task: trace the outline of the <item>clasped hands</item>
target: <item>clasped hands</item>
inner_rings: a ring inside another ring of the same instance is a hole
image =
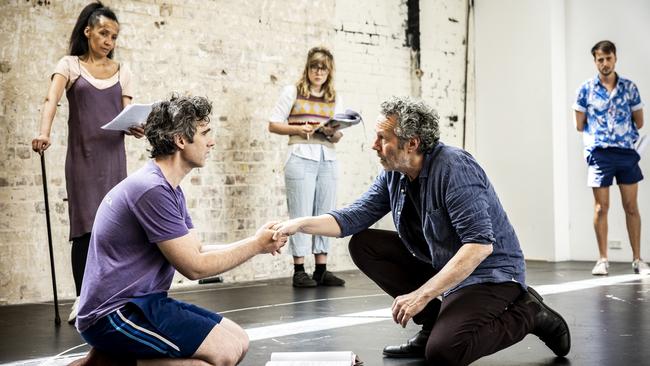
[[[255,235],[260,244],[262,253],[269,253],[273,255],[281,254],[281,248],[285,245],[289,237],[299,231],[300,224],[297,218],[293,220],[289,220],[282,222],[274,221],[266,223],[259,229]]]

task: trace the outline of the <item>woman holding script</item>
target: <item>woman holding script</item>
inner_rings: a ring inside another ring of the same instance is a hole
[[[127,176],[124,132],[103,130],[101,126],[110,121],[132,100],[131,72],[125,66],[112,59],[119,31],[119,23],[113,11],[98,2],[87,5],[80,14],[70,37],[69,54],[59,61],[54,71],[42,111],[40,133],[32,142],[32,149],[42,154],[51,144],[50,133],[57,106],[65,89],[69,104],[68,127],[68,141],[65,170],[72,249],[71,259],[77,297],[68,320],[71,324],[76,317],[76,309],[82,284],[91,231],[96,211],[101,201],[109,190]],[[128,133],[138,138],[142,137],[144,131],[140,128],[134,128]]]
[[[342,104],[334,89],[334,60],[330,51],[322,47],[316,47],[309,50],[306,63],[299,81],[295,84],[284,88],[269,120],[269,132],[289,136],[289,156],[285,166],[285,183],[289,216],[292,218],[323,214],[334,208],[336,203],[337,167],[335,145],[343,136],[336,126],[325,126],[326,122],[339,110]],[[298,233],[288,239],[294,264],[293,287],[343,286],[345,281],[326,270],[327,256],[329,249],[329,238]],[[305,271],[304,266],[305,256],[314,253],[316,268],[311,278]]]

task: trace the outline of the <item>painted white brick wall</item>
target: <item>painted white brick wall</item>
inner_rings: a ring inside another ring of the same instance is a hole
[[[116,0],[104,2],[115,10],[122,26],[115,59],[129,64],[137,83],[135,102],[148,102],[167,97],[173,91],[208,96],[214,103],[212,119],[218,141],[206,167],[192,172],[183,183],[197,233],[205,243],[231,242],[251,234],[267,220],[287,218],[283,173],[287,139],[267,132],[267,119],[283,85],[293,84],[300,74],[308,48],[317,45],[331,46],[337,62],[337,89],[349,107],[359,110],[366,119],[365,127],[350,128],[337,148],[340,164],[338,205],[350,203],[367,188],[380,168],[371,147],[374,134],[374,122],[380,102],[392,95],[409,94],[412,88],[410,50],[403,45],[407,7],[402,0],[379,2],[367,0],[277,1],[204,1]],[[78,14],[87,2],[78,0],[39,5],[35,1],[3,1],[0,18],[0,224],[0,304],[42,301],[52,299],[39,158],[29,148],[40,122],[40,108],[54,65],[66,52],[69,35]],[[447,124],[447,116],[456,115],[462,122],[462,69],[464,18],[463,1],[422,1],[422,96],[440,109],[444,135],[457,142],[459,123]],[[63,167],[67,134],[67,99],[63,97],[52,129],[53,146],[46,152],[59,298],[75,296],[71,272],[66,197]],[[289,255],[257,257],[222,277],[229,282],[290,276],[292,269]],[[347,253],[347,239],[335,239],[330,254],[329,267],[335,271],[355,268]],[[128,172],[138,169],[147,160],[146,142],[127,137]],[[177,274],[173,286],[194,284]],[[390,227],[389,219],[379,225]],[[306,266],[314,266],[311,257]]]

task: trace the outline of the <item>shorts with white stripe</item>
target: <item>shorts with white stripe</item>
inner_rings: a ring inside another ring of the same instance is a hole
[[[82,337],[92,346],[103,351],[126,355],[140,359],[153,358],[188,358],[193,355],[215,325],[220,323],[222,316],[194,305],[178,301],[168,297],[163,293],[135,299],[118,309],[101,318],[90,327],[81,333]]]

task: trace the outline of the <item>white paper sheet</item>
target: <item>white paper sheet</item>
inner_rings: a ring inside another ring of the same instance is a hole
[[[149,104],[130,104],[125,107],[120,114],[119,114],[111,121],[103,126],[102,129],[124,131],[128,131],[129,128],[143,125],[152,109],[153,103]]]
[[[339,126],[339,130],[353,126],[357,124],[362,121],[360,114],[352,110],[347,109],[345,113],[336,114],[329,120],[325,124],[325,126]]]
[[[350,351],[340,351],[336,352],[273,352],[270,361],[264,366],[347,366],[362,365],[363,363],[359,362],[355,354]]]
[[[309,361],[299,360],[297,361],[270,361],[265,364],[265,366],[351,366],[352,364],[348,362],[344,361]]]

